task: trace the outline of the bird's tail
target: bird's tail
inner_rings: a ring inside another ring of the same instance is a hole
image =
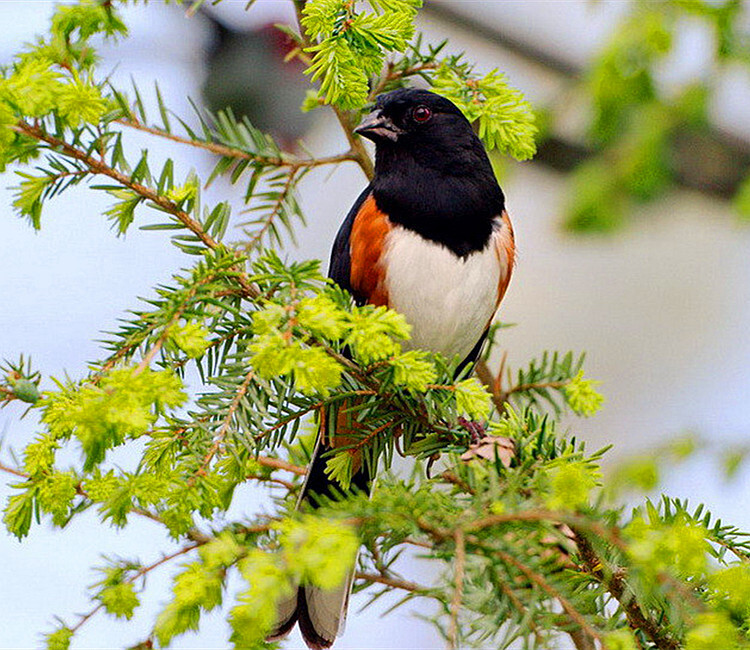
[[[336,637],[343,632],[354,575],[353,570],[341,586],[331,590],[324,590],[311,585],[300,585],[294,593],[277,604],[278,622],[274,631],[267,637],[268,641],[278,640],[287,635],[297,622],[303,638],[309,648],[317,650],[331,647]],[[351,438],[346,435],[354,425],[352,416],[342,408],[330,424],[335,424],[336,434],[326,431],[326,418],[321,414],[320,430],[306,478],[297,505],[298,510],[304,504],[309,504],[314,508],[327,500],[337,500],[355,492],[369,494],[373,476],[364,464],[356,463],[349,489],[345,491],[325,473],[328,458],[327,452],[336,447],[351,444]]]

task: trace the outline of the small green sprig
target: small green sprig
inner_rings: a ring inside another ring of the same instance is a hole
[[[444,63],[430,79],[434,90],[452,100],[462,111],[471,122],[477,121],[479,136],[490,149],[497,149],[519,160],[526,160],[532,158],[536,152],[535,138],[538,132],[532,107],[519,91],[511,87],[502,73],[494,70],[481,77],[473,75],[470,67],[453,62],[453,64]]]
[[[313,55],[307,71],[313,81],[320,81],[320,95],[326,103],[345,109],[361,108],[367,102],[369,78],[379,73],[383,65],[385,52],[403,51],[414,33],[414,20],[422,0],[393,0],[370,2],[373,12],[358,12],[354,0],[311,0],[306,2],[303,11],[302,25],[313,43],[305,51]]]

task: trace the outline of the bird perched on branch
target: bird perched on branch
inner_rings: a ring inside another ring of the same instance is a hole
[[[459,370],[476,361],[492,320],[509,284],[515,257],[514,237],[503,196],[484,148],[468,120],[450,100],[429,91],[420,89],[399,89],[378,97],[374,109],[354,131],[376,143],[375,177],[358,198],[340,228],[333,247],[329,272],[331,278],[351,293],[358,304],[384,305],[401,313],[413,328],[408,346],[462,359]],[[303,638],[311,649],[329,648],[343,628],[352,580],[331,592],[303,584],[295,594],[279,605],[279,624],[270,639],[282,638],[298,622]],[[300,500],[314,502],[311,496],[335,498],[337,492],[326,473],[327,451],[350,443],[347,433],[357,422],[340,412],[336,422],[322,427]],[[352,476],[352,487],[368,493],[373,477],[361,462]]]

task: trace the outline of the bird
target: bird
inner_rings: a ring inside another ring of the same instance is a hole
[[[457,374],[476,362],[493,319],[509,285],[515,262],[515,240],[503,193],[497,181],[485,149],[465,115],[450,99],[422,88],[400,88],[378,96],[373,109],[353,131],[375,143],[374,177],[357,199],[339,229],[332,248],[328,276],[349,292],[357,304],[384,305],[402,314],[411,326],[411,337],[403,348],[426,350],[459,360]],[[268,640],[281,639],[298,623],[304,642],[313,650],[329,648],[343,631],[353,574],[340,588],[328,592],[305,584],[278,605],[278,624]],[[323,422],[298,504],[315,502],[321,498],[341,498],[340,486],[334,486],[325,471],[329,450],[347,443],[346,431],[357,424],[340,412],[332,429]],[[369,494],[373,477],[361,463],[353,474],[350,489]]]

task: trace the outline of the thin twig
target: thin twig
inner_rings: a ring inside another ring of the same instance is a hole
[[[514,567],[526,576],[526,578],[538,586],[551,597],[558,602],[569,619],[589,635],[597,640],[601,645],[601,650],[606,650],[607,648],[601,635],[570,602],[549,583],[544,577],[509,554],[499,549],[494,549],[494,553],[502,560],[506,563]]]
[[[45,143],[62,154],[85,164],[93,174],[103,175],[113,179],[122,186],[126,187],[164,211],[171,214],[198,238],[207,247],[213,250],[219,249],[219,243],[208,233],[203,229],[202,225],[189,214],[180,208],[175,202],[143,184],[139,183],[83,150],[77,148],[62,140],[48,133],[38,124],[32,125],[22,120],[11,128],[17,132]],[[257,298],[259,294],[258,290],[249,280],[244,272],[240,271],[237,275],[237,280],[249,298]]]
[[[221,446],[229,430],[232,419],[239,406],[242,399],[246,393],[249,385],[255,376],[255,370],[251,369],[247,374],[245,378],[238,388],[219,429],[210,448],[204,457],[198,470],[196,471],[196,475],[204,474],[207,468]],[[188,480],[188,485],[192,485],[195,481],[195,475]]]
[[[315,158],[298,158],[284,154],[280,157],[258,155],[219,143],[202,140],[195,140],[174,134],[163,129],[145,124],[131,116],[129,119],[121,118],[114,121],[124,126],[183,144],[203,149],[217,155],[229,158],[258,162],[270,167],[289,167],[293,169],[308,168],[333,164],[354,160],[354,155],[351,150],[337,155]]]
[[[645,615],[637,599],[630,597],[624,571],[610,571],[605,575],[602,561],[585,535],[573,526],[575,540],[578,547],[580,556],[591,575],[604,584],[609,592],[620,604],[632,629],[643,631],[659,650],[678,650],[681,646],[680,641],[674,638],[660,625],[659,621],[653,619]]]
[[[459,526],[454,533],[455,549],[454,592],[450,608],[451,618],[448,633],[449,648],[456,649],[459,647],[459,630],[458,619],[462,603],[464,578],[466,557],[464,531]]]
[[[294,492],[300,487],[288,481],[274,477],[260,475],[254,474],[246,475],[246,479],[261,481],[259,482],[271,483],[282,486],[290,492]]]
[[[425,591],[426,587],[417,584],[413,582],[395,578],[380,574],[367,573],[363,572],[356,572],[355,578],[367,581],[373,583],[377,583],[411,592],[421,591]]]
[[[166,555],[149,565],[140,569],[124,581],[125,584],[133,583],[141,577],[146,575],[158,567],[176,558],[186,554],[204,544],[206,542],[194,542],[170,554]],[[101,602],[85,614],[81,615],[78,621],[74,626],[70,628],[71,632],[75,633],[90,619],[100,610],[105,606]]]
[[[255,459],[260,465],[283,470],[299,475],[305,475],[307,472],[307,468],[291,464],[280,459],[260,456]]]
[[[0,471],[8,473],[21,478],[25,478],[27,479],[31,477],[26,473],[0,463]]]

